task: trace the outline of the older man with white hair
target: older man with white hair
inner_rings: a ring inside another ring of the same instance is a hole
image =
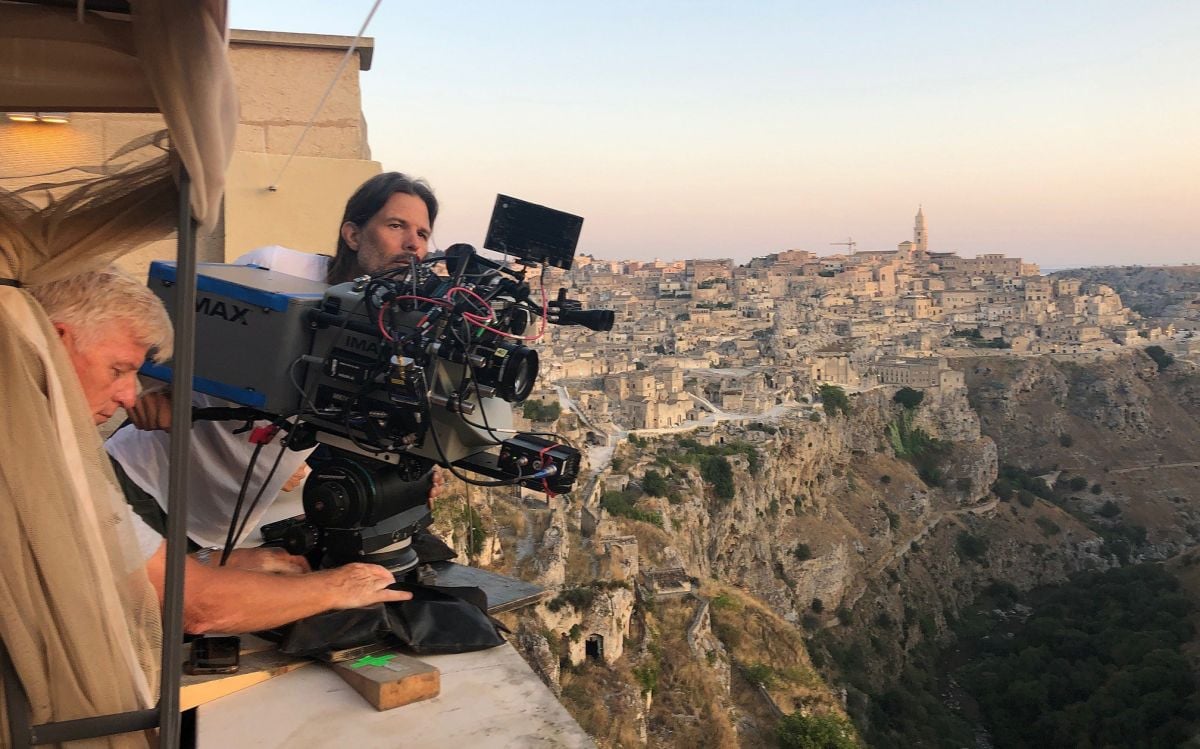
[[[159,299],[144,284],[113,268],[29,288],[30,293],[40,302],[66,350],[97,425],[102,424],[120,408],[131,408],[138,395],[137,372],[149,353],[163,359],[170,354],[171,323]],[[309,572],[301,559],[288,564],[289,555],[275,548],[244,553],[239,563],[242,568],[209,566],[189,557],[185,565],[184,624],[188,632],[246,632],[271,628],[326,610],[356,608],[380,602],[407,600],[412,594],[388,588],[395,582],[392,573],[378,565],[354,563],[330,570]],[[161,536],[130,511],[146,563],[147,575],[162,600],[165,572],[165,544]],[[257,570],[290,568],[296,572],[275,574]]]

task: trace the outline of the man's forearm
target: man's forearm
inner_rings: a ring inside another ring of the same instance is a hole
[[[271,574],[224,567],[208,567],[189,557],[185,560],[184,621],[186,631],[195,634],[214,632],[241,633],[273,628],[327,610],[359,607],[382,601],[404,600],[411,595],[386,589],[392,581],[391,574],[377,565],[353,564],[332,570],[303,574]],[[165,569],[165,543],[146,564],[147,574],[162,600]]]
[[[303,574],[273,574],[241,570],[229,567],[212,569],[188,559],[185,569],[185,597],[184,608],[185,630],[196,635],[211,632],[240,633],[273,628],[305,617],[342,606],[336,595],[337,590],[330,572]]]

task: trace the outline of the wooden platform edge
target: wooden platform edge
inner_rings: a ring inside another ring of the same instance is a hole
[[[239,672],[234,674],[195,676],[185,674],[182,678],[180,693],[180,709],[185,710],[197,707],[222,697],[309,665],[314,661],[304,658],[294,658],[281,655],[274,650],[243,655]]]

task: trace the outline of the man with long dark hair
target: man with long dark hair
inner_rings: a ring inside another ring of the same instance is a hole
[[[347,202],[340,227],[336,253],[327,271],[326,281],[331,284],[342,283],[363,274],[376,274],[407,262],[411,256],[421,261],[427,253],[429,241],[438,210],[438,203],[429,185],[423,180],[410,178],[399,172],[386,172],[372,178],[359,187]]]

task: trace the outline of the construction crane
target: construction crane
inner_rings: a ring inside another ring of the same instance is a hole
[[[828,243],[831,245],[847,246],[850,254],[853,254],[857,244],[852,238],[848,238],[847,242],[838,242]]]

